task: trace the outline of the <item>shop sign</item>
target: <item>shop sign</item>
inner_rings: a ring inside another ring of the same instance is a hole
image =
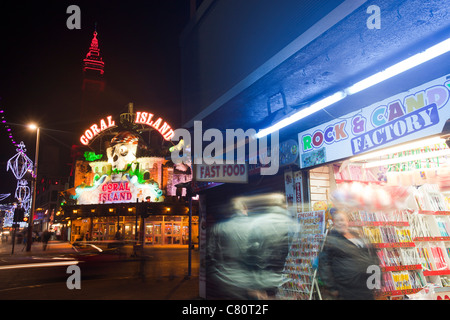
[[[112,119],[112,115],[105,118],[107,119],[101,119],[98,124],[96,123],[92,124],[89,128],[85,130],[83,135],[80,138],[80,142],[84,145],[88,145],[92,139],[93,139],[98,135],[104,131],[111,128],[116,127],[116,122]]]
[[[137,111],[134,121],[137,124],[145,125],[153,128],[161,134],[166,141],[170,141],[174,135],[174,131],[169,124],[160,117],[156,118],[153,113],[147,112],[143,112]],[[83,134],[80,138],[80,142],[84,145],[89,145],[92,140],[105,131],[112,128],[117,127],[115,120],[111,116],[107,116],[105,119],[102,119],[95,123],[85,130]]]
[[[331,121],[303,132],[299,133],[300,167],[304,168],[352,156],[440,133],[450,115],[450,82],[445,76],[373,104],[358,111],[344,116],[339,120]]]
[[[130,187],[130,183],[125,181],[121,181],[119,182],[109,182],[102,185],[101,190],[102,191],[99,195],[99,203],[109,202],[107,203],[116,202],[129,202],[133,199]]]
[[[202,182],[211,182],[234,183],[248,183],[248,169],[246,164],[214,164],[210,165],[204,164],[195,164],[194,167],[194,177],[195,181]]]
[[[111,176],[105,175],[94,181],[93,186],[81,185],[75,188],[76,195],[72,197],[77,200],[77,205],[88,204],[119,203],[142,202],[161,202],[165,200],[162,192],[156,183],[139,183],[136,176],[130,177],[128,174],[123,176],[121,180],[117,181],[112,180]]]

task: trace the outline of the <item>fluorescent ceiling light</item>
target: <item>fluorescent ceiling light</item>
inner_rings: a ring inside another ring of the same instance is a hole
[[[443,149],[445,150],[441,150],[432,152],[428,152],[414,155],[403,157],[394,158],[377,161],[371,162],[364,164],[364,168],[370,168],[374,167],[390,165],[391,164],[404,163],[423,159],[440,157],[450,155],[450,149]]]
[[[397,146],[368,153],[360,156],[356,156],[348,160],[352,162],[357,162],[375,158],[383,156],[390,154],[402,152],[408,150],[418,149],[427,146],[438,144],[445,143],[445,139],[438,137],[434,137],[425,139]]]
[[[326,107],[339,101],[346,97],[346,92],[340,91],[334,94],[323,99],[313,104],[308,107],[303,109],[292,115],[265,129],[259,131],[256,135],[257,138],[261,138],[271,133],[287,126],[293,123]]]
[[[261,138],[277,130],[279,130],[293,123],[335,103],[349,95],[359,92],[381,82],[397,75],[441,55],[450,51],[450,38],[449,38],[429,48],[422,52],[408,58],[384,70],[358,82],[344,90],[336,93],[311,105],[310,107],[305,108],[290,116],[265,129],[261,130],[256,134],[256,138]]]
[[[361,91],[372,86],[406,71],[445,53],[450,50],[450,38],[429,48],[422,52],[408,58],[392,66],[365,79],[358,82],[345,90],[350,95]]]

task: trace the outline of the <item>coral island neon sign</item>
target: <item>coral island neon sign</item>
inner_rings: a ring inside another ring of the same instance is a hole
[[[159,132],[166,141],[170,141],[174,135],[174,131],[169,124],[160,117],[154,121],[154,114],[147,112],[136,112],[136,116],[134,121],[136,124],[140,124],[152,127]],[[92,140],[105,131],[117,126],[115,122],[111,116],[107,116],[105,119],[101,119],[99,122],[92,124],[89,128],[85,130],[83,134],[80,138],[80,142],[84,145],[89,145]]]
[[[120,181],[118,182],[110,182],[106,183],[101,186],[101,191],[102,191],[99,195],[99,203],[120,201],[125,202],[132,200],[132,194],[130,188],[129,182],[125,181]]]

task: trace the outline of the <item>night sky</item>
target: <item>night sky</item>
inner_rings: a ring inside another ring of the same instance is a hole
[[[189,0],[107,1],[103,0],[75,1],[1,1],[0,6],[0,64],[0,108],[11,129],[16,142],[25,141],[30,159],[34,159],[35,133],[23,126],[33,121],[48,130],[43,131],[41,145],[50,141],[70,153],[70,145],[77,144],[82,131],[92,123],[78,123],[73,115],[81,104],[82,62],[89,48],[96,23],[100,50],[105,64],[105,78],[111,105],[109,113],[115,115],[125,112],[128,102],[133,102],[136,108],[153,111],[171,123],[174,128],[180,125],[180,75],[179,36],[189,19]],[[2,123],[0,127],[0,145],[2,149],[0,163],[0,193],[14,192],[16,183],[10,184],[12,173],[6,171],[6,161],[17,152]],[[65,24],[70,15],[66,13],[67,7],[74,4],[81,8],[81,30],[69,30]]]

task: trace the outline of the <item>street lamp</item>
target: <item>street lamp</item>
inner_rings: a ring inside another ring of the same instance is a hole
[[[37,180],[38,164],[39,148],[40,132],[40,128],[36,125],[31,123],[28,127],[33,130],[36,130],[36,146],[35,157],[34,168],[32,176],[33,187],[32,204],[30,214],[28,221],[27,245],[26,250],[28,253],[31,249],[32,241],[32,234],[33,222],[34,212],[36,207],[35,202],[36,198]]]

